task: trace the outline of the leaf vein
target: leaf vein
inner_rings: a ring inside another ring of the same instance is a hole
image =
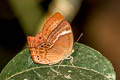
[[[108,77],[108,76],[101,73],[92,69],[87,68],[83,67],[76,66],[64,65],[59,65],[60,67],[69,67],[82,69],[94,72],[103,76],[109,80],[111,79]],[[50,67],[52,66],[39,66],[41,67],[36,67],[24,70],[24,71],[19,72],[12,75],[5,79],[8,80],[16,76],[25,72],[26,72],[37,69],[41,68],[45,68]],[[58,65],[54,65],[54,66],[58,66]]]

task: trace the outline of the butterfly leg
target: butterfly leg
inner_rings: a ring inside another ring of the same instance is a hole
[[[63,61],[62,59],[58,65],[57,70],[56,68],[57,72],[60,66],[64,60]]]
[[[70,63],[73,64],[71,65],[75,67],[75,65],[73,63],[74,59],[73,56],[70,55],[70,56],[64,59],[70,59]]]
[[[74,66],[73,62],[74,60],[73,56],[69,55],[71,56],[69,56],[66,58],[64,59],[70,59],[70,64],[71,62],[72,66]],[[74,51],[74,50],[73,48],[71,53],[75,52]]]
[[[74,59],[73,56],[70,56],[70,64],[71,62],[72,66],[76,67],[75,66],[73,63]]]

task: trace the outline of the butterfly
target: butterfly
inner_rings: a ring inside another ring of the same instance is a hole
[[[31,55],[34,62],[40,64],[55,64],[68,57],[72,54],[73,42],[74,42],[72,29],[70,25],[58,11],[57,13],[56,13],[47,20],[42,29],[42,31],[35,36],[27,36],[28,45],[30,50]]]

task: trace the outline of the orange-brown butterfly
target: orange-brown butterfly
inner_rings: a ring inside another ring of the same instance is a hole
[[[56,13],[47,20],[43,27],[42,31],[39,33],[34,37],[30,36],[27,37],[28,43],[33,60],[35,63],[44,64],[55,64],[68,57],[72,54],[73,42],[73,33],[70,25],[64,18],[61,14],[57,12],[58,13]]]

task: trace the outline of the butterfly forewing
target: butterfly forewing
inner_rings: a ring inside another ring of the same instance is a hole
[[[47,38],[50,34],[60,23],[64,18],[60,13],[57,13],[55,14],[48,19],[44,25],[42,31],[44,38],[47,39]]]

